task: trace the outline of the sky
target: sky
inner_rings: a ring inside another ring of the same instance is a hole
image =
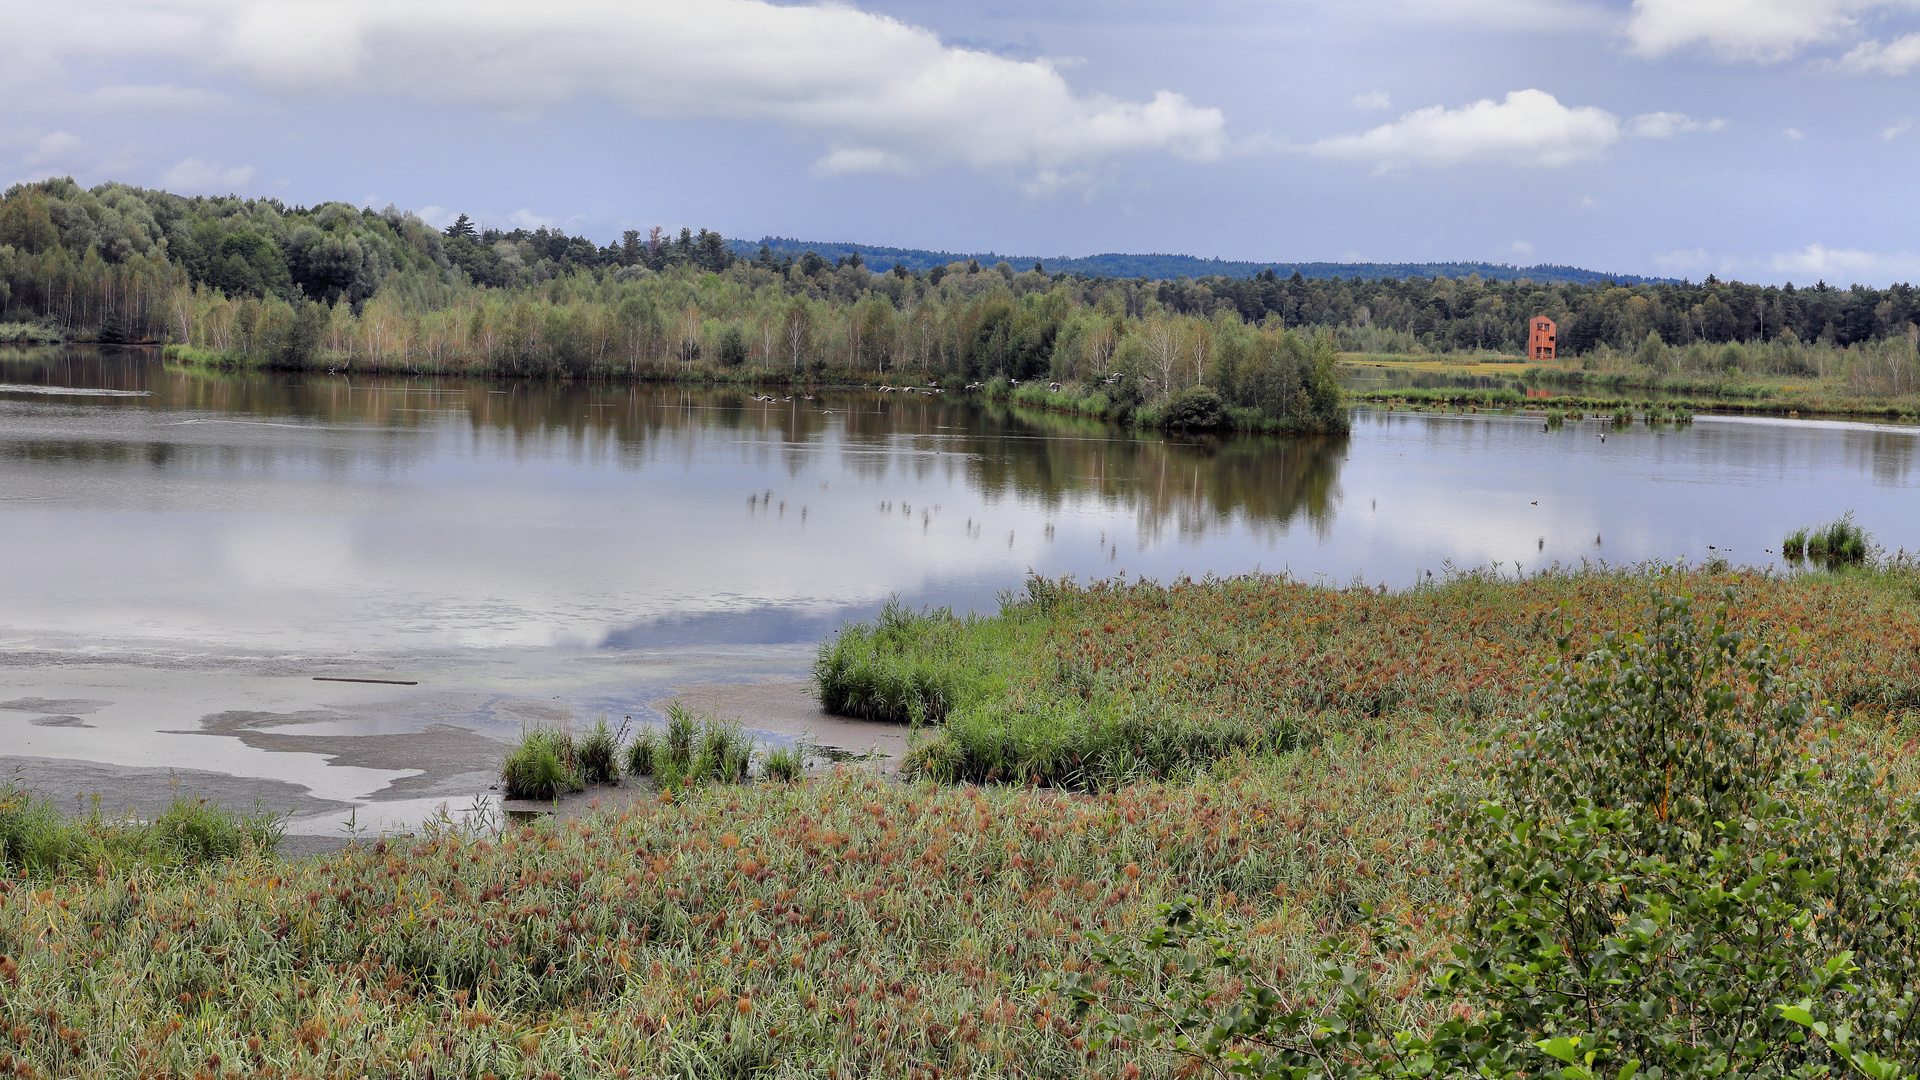
[[[869,0],[819,4],[708,0],[0,0],[0,182],[70,175],[87,185],[116,180],[191,194],[269,195],[296,204],[398,205],[440,225],[462,211],[490,226],[553,225],[606,242],[626,228],[712,228],[722,233],[1043,256],[1162,251],[1241,260],[1550,263],[1623,273],[1845,284],[1920,280],[1920,0]]]

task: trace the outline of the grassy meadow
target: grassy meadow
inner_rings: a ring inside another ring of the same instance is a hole
[[[1371,963],[1382,1023],[1424,1030],[1443,1018],[1420,989],[1427,965],[1450,947],[1460,859],[1431,832],[1436,794],[1474,794],[1476,747],[1496,723],[1521,717],[1559,636],[1581,643],[1639,625],[1654,586],[1704,597],[1733,588],[1732,620],[1804,664],[1833,708],[1822,723],[1847,747],[1871,752],[1894,791],[1914,791],[1913,726],[1920,700],[1920,571],[1899,557],[1859,569],[1785,574],[1660,567],[1455,576],[1400,593],[1319,588],[1272,576],[1176,583],[1035,581],[998,615],[966,618],[896,607],[823,643],[817,671],[823,702],[837,710],[921,727],[905,781],[852,770],[796,782],[689,784],[599,815],[513,827],[428,822],[416,833],[296,862],[250,847],[191,860],[9,862],[0,890],[0,1068],[21,1076],[529,1077],[676,1076],[1176,1076],[1193,1064],[1159,1047],[1104,1038],[1050,985],[1098,971],[1099,934],[1144,934],[1160,905],[1188,895],[1240,929],[1248,962],[1288,995],[1312,1001],[1321,946],[1365,925],[1369,907],[1399,920],[1411,947]]]
[[[1900,342],[1878,347],[1859,346],[1851,350],[1800,346],[1792,364],[1772,364],[1746,371],[1735,361],[1678,368],[1635,363],[1631,355],[1611,352],[1547,365],[1495,354],[1341,354],[1342,366],[1419,372],[1456,377],[1477,376],[1514,379],[1551,390],[1553,403],[1569,408],[1595,409],[1640,408],[1652,404],[1664,410],[1743,415],[1856,417],[1920,423],[1920,396],[1911,373],[1911,344]],[[1545,403],[1516,390],[1456,388],[1387,388],[1348,393],[1352,399],[1369,403],[1514,408]],[[1764,355],[1771,350],[1754,346],[1753,354]]]

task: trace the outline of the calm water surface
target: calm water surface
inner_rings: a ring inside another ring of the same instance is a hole
[[[0,699],[0,754],[26,772],[84,760],[71,785],[190,769],[266,783],[264,798],[295,797],[316,830],[375,799],[398,817],[485,781],[481,758],[526,722],[568,715],[641,715],[673,685],[803,671],[818,638],[888,599],[985,611],[1028,574],[1169,577],[1284,570],[1301,579],[1403,586],[1450,565],[1530,572],[1553,563],[1710,557],[1767,565],[1783,531],[1851,511],[1888,547],[1920,543],[1913,428],[1701,417],[1691,428],[1615,430],[1594,420],[1549,433],[1525,417],[1358,412],[1350,439],[1174,439],[944,398],[846,392],[760,403],[749,392],[322,376],[224,375],[164,367],[149,352],[0,353]],[[441,738],[439,771],[378,738]],[[417,687],[312,683],[313,673],[415,680]]]

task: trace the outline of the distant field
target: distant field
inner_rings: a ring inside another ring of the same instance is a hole
[[[1648,368],[1632,366],[1603,371],[1588,368],[1584,357],[1546,365],[1496,353],[1427,354],[1341,353],[1338,361],[1347,368],[1372,368],[1474,379],[1491,376],[1518,380],[1584,407],[1614,407],[1652,400],[1697,411],[1788,416],[1855,417],[1920,422],[1920,392],[1888,393],[1888,381],[1861,379],[1856,368],[1840,364],[1835,374],[1756,374],[1738,370],[1660,373]],[[1357,400],[1387,402],[1420,400],[1484,405],[1503,403],[1485,397],[1488,392],[1464,385],[1460,395],[1450,395],[1446,387],[1391,387],[1349,393]]]

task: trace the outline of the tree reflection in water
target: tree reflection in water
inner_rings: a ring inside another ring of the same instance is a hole
[[[2,358],[7,382],[147,391],[139,406],[232,419],[280,420],[401,435],[465,421],[476,438],[504,438],[512,450],[552,449],[557,441],[592,459],[612,458],[629,467],[685,456],[714,435],[738,444],[738,451],[795,475],[831,450],[845,473],[862,479],[960,477],[989,500],[1017,498],[1051,511],[1088,499],[1136,515],[1142,543],[1159,542],[1168,532],[1187,540],[1236,523],[1257,536],[1282,534],[1302,516],[1324,537],[1338,501],[1337,481],[1345,437],[1175,436],[1138,432],[1104,421],[919,393],[828,392],[761,402],[757,390],[533,381],[500,381],[213,371],[161,364],[150,350],[67,349],[16,351]],[[178,442],[71,445],[28,441],[14,451],[42,459],[144,458],[159,466],[197,451]],[[356,440],[349,454],[384,467],[403,466],[429,453],[415,440]],[[250,449],[264,455],[340,454],[292,440]]]

